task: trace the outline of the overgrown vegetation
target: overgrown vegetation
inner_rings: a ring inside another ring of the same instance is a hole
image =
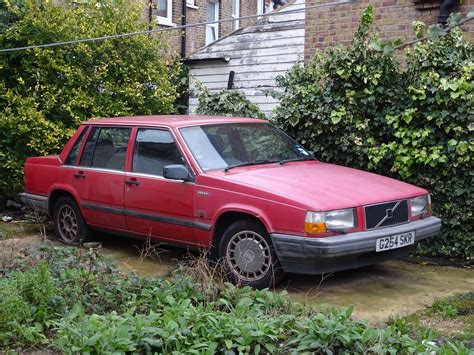
[[[176,87],[179,83],[181,65],[172,65],[172,59],[165,54],[164,41],[154,36],[136,36],[91,43],[84,43],[51,48],[40,48],[0,54],[0,109],[2,113],[0,117],[0,188],[12,195],[21,188],[22,165],[26,157],[57,153],[80,123],[90,118],[145,114],[163,114],[175,112]],[[143,6],[140,2],[122,0],[56,1],[17,0],[0,2],[0,48],[9,48],[94,37],[145,30],[148,25],[142,21]]]
[[[198,97],[198,105],[196,113],[205,115],[238,116],[242,117],[261,118],[265,117],[262,111],[258,107],[258,106],[248,100],[243,93],[237,90],[222,90],[218,92],[212,93],[205,87],[204,87],[199,83],[195,83],[195,90]]]
[[[285,75],[278,78],[278,83],[282,90],[278,96],[281,101],[274,114],[275,122],[313,151],[320,160],[363,169],[397,178],[431,190],[435,214],[443,219],[442,235],[421,245],[421,251],[427,255],[472,258],[474,254],[473,212],[471,207],[474,202],[473,129],[473,46],[458,27],[445,36],[434,38],[407,48],[399,55],[404,65],[400,64],[392,50],[379,50],[377,35],[371,31],[373,12],[370,6],[363,14],[360,25],[351,46],[331,49],[324,53],[317,53],[313,60],[305,66],[297,65]],[[423,25],[416,22],[415,27],[418,36],[423,36]]]
[[[351,309],[340,310],[330,309],[323,313],[304,309],[301,305],[293,303],[282,294],[276,294],[267,290],[255,291],[248,288],[238,288],[226,283],[205,284],[194,281],[190,276],[176,276],[172,279],[146,278],[120,274],[107,260],[91,251],[75,248],[59,248],[43,245],[29,248],[8,269],[0,280],[0,344],[3,349],[44,349],[64,351],[96,353],[157,352],[161,353],[182,352],[284,353],[309,351],[319,353],[413,353],[445,350],[453,344],[459,349],[467,353],[467,348],[459,342],[440,346],[431,343],[428,335],[414,334],[404,322],[395,322],[383,328],[375,328],[351,319]]]
[[[418,333],[431,333],[436,339],[446,339],[447,347],[452,353],[457,353],[461,352],[456,348],[456,344],[451,339],[455,339],[466,342],[468,348],[472,349],[474,346],[474,292],[471,291],[463,294],[459,294],[451,297],[437,300],[430,307],[403,318],[392,320],[392,323],[397,322],[402,322],[407,324]]]

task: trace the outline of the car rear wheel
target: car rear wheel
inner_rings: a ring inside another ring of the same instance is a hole
[[[76,203],[72,198],[65,196],[59,199],[56,204],[54,210],[54,226],[58,239],[66,244],[73,245],[79,245],[88,240],[90,236],[90,229],[88,228]]]
[[[250,220],[238,220],[229,226],[223,235],[219,250],[220,258],[226,270],[228,278],[235,284],[242,285],[247,285],[259,289],[270,287],[274,286],[282,280],[283,273],[272,245],[270,237],[265,229],[260,223]]]

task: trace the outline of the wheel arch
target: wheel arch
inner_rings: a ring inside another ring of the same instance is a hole
[[[248,211],[236,210],[226,210],[221,213],[217,218],[212,231],[212,240],[211,244],[212,252],[212,256],[216,253],[218,248],[220,239],[225,231],[230,225],[238,220],[246,219],[254,221],[258,223],[270,234],[270,228],[266,220],[262,216]]]
[[[74,193],[65,188],[61,187],[57,187],[57,188],[52,189],[49,195],[48,200],[48,215],[52,217],[54,213],[54,209],[57,202],[61,197],[66,196],[70,197],[77,203],[78,203],[77,199],[74,194]]]

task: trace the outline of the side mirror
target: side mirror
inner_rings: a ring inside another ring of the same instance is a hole
[[[185,166],[180,164],[176,164],[172,165],[168,165],[164,167],[163,168],[163,177],[167,179],[177,180],[190,181],[194,181],[193,177]]]

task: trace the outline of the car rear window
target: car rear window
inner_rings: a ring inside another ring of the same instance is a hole
[[[99,127],[94,127],[90,133],[82,154],[80,165],[92,167],[124,171],[125,169],[126,153],[131,132],[131,128]]]

